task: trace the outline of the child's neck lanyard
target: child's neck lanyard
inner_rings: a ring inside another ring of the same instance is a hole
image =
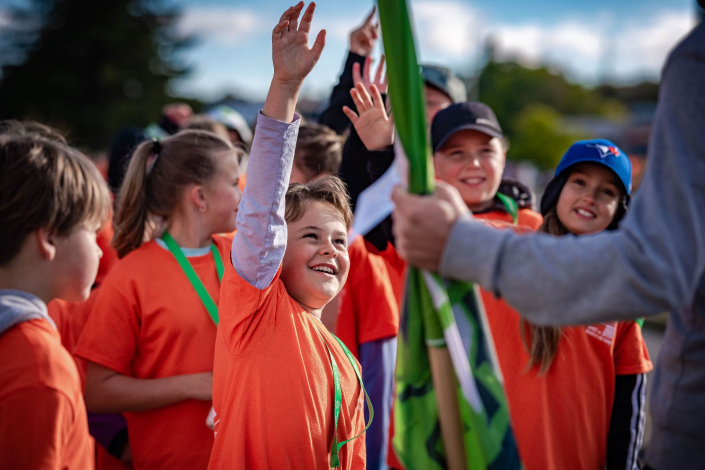
[[[166,230],[162,235],[163,240],[187,277],[213,321],[217,327],[219,320],[218,311],[218,307],[215,303],[190,263],[179,246]],[[222,281],[224,269],[221,256],[215,244],[211,242],[211,250],[220,283]]]
[[[518,206],[515,200],[510,197],[498,192],[496,195],[500,200],[509,214],[510,214],[513,220],[513,225],[518,226]]]
[[[362,435],[369,427],[373,419],[374,413],[371,401],[366,391],[362,380],[361,375],[354,358],[349,350],[340,339],[331,333],[343,350],[354,370],[367,403],[369,415],[369,420],[362,432],[355,436],[342,442],[338,443],[337,438],[337,428],[342,405],[342,393],[340,381],[340,375],[337,363],[328,344],[318,326],[311,316],[308,317],[317,331],[327,350],[329,356],[333,374],[334,386],[334,406],[333,410],[334,416],[334,437],[331,452],[330,464],[331,468],[336,468],[340,466],[339,454],[339,450],[346,444]]]

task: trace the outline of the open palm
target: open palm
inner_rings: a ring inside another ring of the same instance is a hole
[[[357,113],[345,105],[342,110],[351,121],[360,139],[368,150],[373,151],[381,150],[392,145],[394,141],[394,121],[387,113],[377,85],[373,84],[369,85],[369,90],[361,81],[350,92],[357,109]]]
[[[301,82],[311,71],[320,57],[325,43],[325,30],[320,31],[312,47],[308,47],[309,34],[316,4],[311,2],[303,14],[299,25],[298,20],[305,2],[299,2],[296,6],[289,8],[282,16],[278,25],[274,28],[272,36],[272,57],[274,68],[274,79],[283,83],[292,83]]]

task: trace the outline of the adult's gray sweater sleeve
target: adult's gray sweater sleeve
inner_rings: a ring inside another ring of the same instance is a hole
[[[287,228],[285,220],[285,197],[289,182],[300,120],[300,116],[296,114],[292,123],[287,123],[266,117],[260,111],[258,118],[248,166],[247,181],[240,205],[236,222],[237,232],[233,241],[231,256],[234,268],[243,279],[260,290],[269,286],[277,273],[285,252],[287,239]]]
[[[593,323],[598,321],[626,319],[684,309],[694,302],[698,285],[705,269],[705,86],[705,25],[700,25],[671,55],[664,69],[644,180],[619,231],[588,236],[555,238],[541,234],[520,236],[508,231],[498,231],[469,219],[461,219],[454,226],[445,247],[439,273],[448,277],[479,283],[486,289],[502,296],[527,319],[539,325]]]

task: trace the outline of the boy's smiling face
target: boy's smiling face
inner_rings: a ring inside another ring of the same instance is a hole
[[[310,201],[301,219],[287,223],[288,235],[287,246],[282,265],[281,278],[289,294],[308,311],[321,309],[340,292],[347,278],[349,267],[349,258],[347,248],[347,229],[340,212],[331,204],[319,201]]]
[[[434,166],[436,177],[441,180],[454,186],[459,192],[470,211],[477,212],[490,207],[500,185],[505,163],[506,154],[500,139],[475,130],[464,129],[453,134],[434,155]]]

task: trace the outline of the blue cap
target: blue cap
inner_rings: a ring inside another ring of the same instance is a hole
[[[555,178],[562,174],[567,169],[579,163],[593,163],[602,165],[613,171],[621,181],[628,195],[631,195],[632,183],[632,170],[631,163],[627,155],[612,142],[605,139],[594,139],[576,142],[569,148],[562,158],[556,170],[554,177]]]

